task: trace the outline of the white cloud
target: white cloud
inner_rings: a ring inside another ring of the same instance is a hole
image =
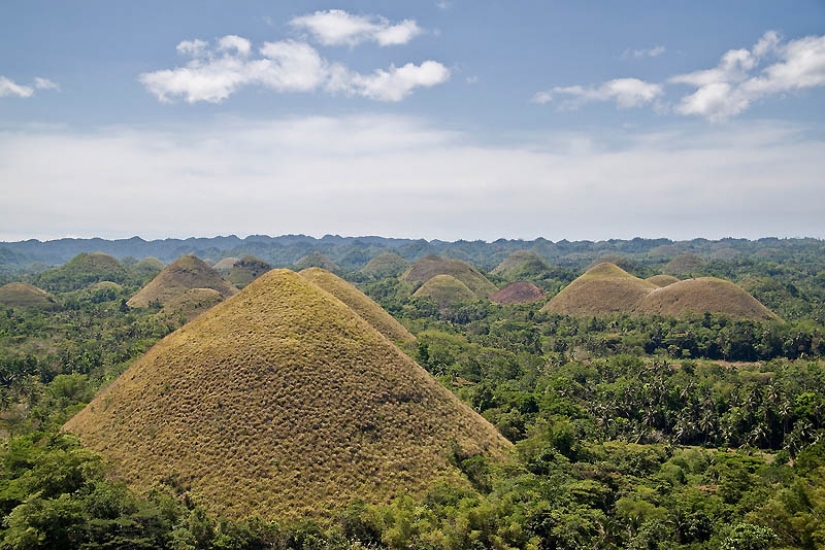
[[[46,78],[36,77],[34,84],[35,88],[39,90],[53,90],[60,91],[60,85]]]
[[[66,235],[129,237],[136,233],[148,238],[220,234],[287,233],[403,236],[448,239],[544,238],[593,239],[667,236],[672,238],[790,236],[825,237],[825,192],[820,175],[825,172],[825,142],[789,125],[737,123],[690,132],[532,135],[515,144],[487,146],[470,134],[452,131],[418,120],[387,116],[336,117],[315,117],[262,121],[225,119],[157,130],[115,128],[75,134],[63,129],[0,130],[0,181],[9,182],[0,205],[0,239],[61,236]]]
[[[452,2],[451,2],[443,0],[439,1],[435,4],[438,9],[442,10],[446,10],[450,8],[452,4]]]
[[[663,91],[660,85],[646,82],[635,78],[624,78],[608,81],[597,87],[586,88],[581,86],[556,87],[551,90],[537,93],[531,100],[535,103],[543,104],[553,100],[555,96],[563,96],[568,97],[561,103],[561,108],[572,109],[578,108],[580,105],[592,102],[603,102],[612,101],[616,103],[619,108],[627,108],[638,107],[652,102],[662,95]]]
[[[138,80],[161,101],[169,102],[178,97],[191,104],[202,101],[216,103],[224,100],[242,88],[250,86],[260,86],[276,92],[312,92],[317,90],[359,96],[381,101],[400,101],[418,87],[430,87],[448,80],[451,72],[443,65],[434,61],[425,61],[419,65],[409,63],[399,68],[395,66],[366,75],[351,71],[343,65],[326,60],[308,43],[291,40],[264,43],[259,50],[260,57],[251,56],[251,43],[243,38],[232,35],[219,39],[214,50],[201,40],[180,42],[176,50],[192,57],[186,66],[141,74]]]
[[[414,20],[408,19],[396,24],[392,24],[384,17],[372,15],[355,15],[339,9],[333,9],[326,11],[318,11],[312,14],[296,17],[290,21],[290,25],[295,29],[308,31],[314,38],[324,45],[345,45],[354,46],[366,41],[373,41],[383,46],[406,44],[416,36],[421,34],[422,30]]]
[[[34,89],[28,86],[20,85],[5,76],[0,76],[0,97],[15,96],[13,97],[26,98],[31,97],[34,93]]]
[[[747,110],[753,102],[771,96],[802,89],[825,86],[825,36],[810,36],[784,43],[775,31],[768,31],[750,50],[742,49],[731,50],[723,56],[716,68],[675,76],[670,79],[670,83],[685,84],[695,87],[696,91],[683,97],[675,110],[681,114],[702,116],[712,121],[724,121]],[[774,58],[775,62],[766,66],[757,73],[757,69],[769,58]]]
[[[658,45],[652,48],[642,49],[638,49],[634,50],[628,49],[623,52],[622,57],[623,59],[636,58],[653,57],[657,57],[663,55],[666,51],[666,47],[662,45]]]

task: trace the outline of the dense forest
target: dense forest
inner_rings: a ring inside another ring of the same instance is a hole
[[[451,243],[364,238],[253,237],[173,241],[62,241],[0,244],[1,282],[22,281],[50,292],[56,307],[0,306],[0,464],[0,548],[626,548],[643,549],[712,548],[716,549],[825,548],[825,243],[816,240],[632,241],[583,242],[513,241]],[[151,346],[186,322],[185,317],[163,314],[158,303],[139,310],[126,302],[159,271],[136,259],[154,255],[165,262],[193,252],[211,260],[253,254],[275,266],[293,266],[314,252],[325,254],[345,277],[381,305],[417,337],[403,351],[515,443],[512,462],[497,464],[455,450],[448,459],[466,476],[466,486],[435,482],[423,497],[401,494],[387,504],[341,501],[339,513],[321,520],[269,522],[253,517],[241,520],[216,517],[172,476],[150,494],[137,494],[110,474],[106,461],[60,427]],[[363,270],[369,260],[388,249],[408,262],[435,253],[473,263],[497,288],[516,279],[532,282],[552,298],[598,259],[609,259],[640,278],[666,272],[682,277],[716,276],[736,282],[779,316],[774,320],[742,320],[714,312],[675,317],[618,314],[580,318],[541,311],[544,302],[504,305],[481,299],[447,304],[411,296],[416,288],[396,275]],[[65,262],[80,252],[108,252],[122,259],[102,275]],[[547,264],[504,272],[494,270],[512,251],[532,250]]]

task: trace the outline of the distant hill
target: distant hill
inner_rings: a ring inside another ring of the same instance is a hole
[[[516,281],[505,286],[495,293],[490,296],[490,300],[495,303],[504,304],[527,303],[535,302],[543,299],[545,296],[544,292],[534,284],[526,281]]]
[[[240,258],[234,257],[227,257],[220,260],[211,267],[223,275],[227,274],[232,268],[236,262],[240,261]]]
[[[673,283],[650,293],[637,305],[636,312],[677,317],[690,313],[701,314],[705,312],[720,313],[739,318],[757,320],[767,320],[776,319],[776,315],[759,302],[743,289],[729,281],[710,277],[695,278]]]
[[[416,340],[410,332],[379,305],[355,287],[343,279],[321,268],[309,268],[298,273],[303,277],[334,296],[346,304],[368,322],[376,329],[392,341],[398,342]]]
[[[235,262],[228,272],[226,279],[240,289],[246,286],[254,280],[272,269],[272,266],[260,259],[253,256],[247,256]]]
[[[59,304],[48,292],[29,284],[20,282],[13,282],[0,287],[0,305],[10,308],[27,308],[45,310],[52,310],[61,308]]]
[[[130,268],[133,273],[143,280],[150,280],[166,267],[163,262],[156,258],[152,257],[148,257],[139,261]]]
[[[433,300],[443,307],[461,302],[478,300],[479,298],[471,289],[460,280],[450,275],[440,274],[429,279],[419,288],[412,295],[413,298],[424,298]]]
[[[670,260],[662,269],[662,273],[667,275],[678,276],[690,275],[700,271],[706,266],[706,261],[696,254],[692,253],[683,253]]]
[[[217,290],[210,288],[194,288],[185,291],[184,293],[169,298],[161,310],[160,315],[171,319],[183,318],[187,323],[224,300],[224,296]]]
[[[131,307],[147,307],[153,303],[159,303],[164,306],[173,299],[179,298],[189,290],[208,288],[215,290],[225,298],[237,293],[237,289],[221,277],[219,273],[195,256],[188,255],[180,258],[168,266],[126,303]]]
[[[129,277],[128,271],[118,260],[111,256],[103,253],[81,253],[62,266],[42,273],[36,279],[38,286],[51,291],[60,292],[80,289],[97,282],[108,281],[123,283],[127,281]]]
[[[298,274],[275,269],[158,343],[63,427],[78,436],[83,444],[105,455],[118,477],[144,493],[171,478],[193,500],[217,514],[238,518],[254,515],[264,520],[306,516],[323,520],[356,498],[368,503],[384,503],[401,493],[420,498],[436,480],[471,487],[449,458],[454,453],[505,460],[511,446],[489,423],[455,397],[347,305]]]
[[[632,311],[647,294],[658,287],[652,283],[631,275],[614,264],[608,263],[601,263],[592,268],[571,283],[555,296],[543,307],[542,311],[578,316],[595,316]]]
[[[431,255],[423,258],[414,263],[402,276],[402,280],[409,283],[424,283],[438,275],[449,275],[459,280],[465,285],[480,299],[486,298],[498,290],[483,274],[469,264],[460,260],[443,258],[438,256]]]
[[[409,262],[392,252],[384,251],[369,261],[361,270],[360,272],[377,277],[397,276],[404,272],[409,266]]]
[[[317,252],[315,252],[300,259],[295,265],[295,270],[299,271],[313,267],[317,267],[330,272],[335,272],[339,271],[339,266],[336,264],[326,256]]]
[[[538,275],[549,270],[549,266],[542,258],[532,251],[520,250],[511,254],[496,267],[491,273],[502,277],[507,280],[511,280]]]

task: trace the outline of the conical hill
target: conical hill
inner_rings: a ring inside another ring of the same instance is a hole
[[[533,283],[525,281],[516,281],[505,286],[489,297],[493,303],[505,304],[528,303],[536,302],[544,298],[544,292]]]
[[[545,311],[576,316],[604,315],[612,313],[631,313],[646,295],[658,287],[652,283],[636,277],[610,263],[601,263],[592,268],[572,282],[548,302],[541,310]]]
[[[210,288],[220,293],[224,299],[236,293],[237,289],[221,277],[220,274],[200,259],[192,255],[187,255],[180,258],[168,266],[126,303],[131,307],[146,307],[155,302],[165,305],[170,301],[180,297],[191,289],[201,288]]]
[[[0,287],[0,305],[12,308],[19,308],[47,310],[58,309],[60,307],[56,300],[47,292],[30,284],[19,282],[13,282]]]
[[[314,267],[301,271],[300,275],[328,292],[346,304],[386,337],[393,341],[412,341],[416,338],[402,325],[379,305],[347,281],[323,269]]]
[[[498,289],[481,273],[474,267],[464,261],[439,257],[434,255],[430,255],[423,258],[414,263],[402,276],[402,280],[409,283],[424,283],[438,275],[449,275],[459,280],[465,285],[479,298],[487,298]]]
[[[679,282],[679,279],[670,275],[660,274],[649,277],[645,280],[653,284],[658,287],[664,287],[674,283]]]
[[[263,519],[303,516],[320,518],[358,498],[368,503],[386,502],[401,491],[419,495],[437,478],[461,484],[463,479],[448,458],[452,450],[504,459],[511,445],[491,425],[454,396],[348,306],[303,277],[288,270],[272,270],[241,291],[162,340],[65,425],[65,429],[110,460],[117,476],[144,492],[166,479],[175,478],[191,497],[216,513],[234,517],[255,515]]]
[[[230,282],[238,288],[243,288],[260,276],[272,269],[272,266],[266,262],[253,256],[247,256],[235,262],[230,269],[226,278]]]
[[[326,256],[318,252],[314,252],[297,261],[295,265],[296,272],[313,267],[318,267],[327,271],[334,272],[339,271],[339,266]]]
[[[479,299],[477,295],[459,279],[450,275],[444,274],[440,274],[429,279],[418,289],[412,295],[413,298],[424,298],[433,300],[443,307],[465,301],[474,301]]]
[[[81,253],[71,259],[64,265],[41,273],[37,278],[38,285],[47,290],[55,292],[62,292],[78,290],[96,282],[105,281],[111,281],[123,284],[128,278],[128,270],[115,258],[107,254],[97,252],[95,253]]]
[[[737,318],[756,320],[766,320],[777,319],[776,315],[743,289],[729,281],[710,277],[703,277],[676,282],[653,291],[644,298],[636,309],[637,313],[653,314],[677,317],[690,313],[701,314],[705,312],[720,313]]]

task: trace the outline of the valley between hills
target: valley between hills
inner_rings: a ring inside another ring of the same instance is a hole
[[[81,239],[0,243],[0,431],[3,439],[0,484],[0,548],[621,548],[816,549],[825,546],[825,245],[816,239],[694,240],[448,242],[361,237],[253,236],[161,241]]]

